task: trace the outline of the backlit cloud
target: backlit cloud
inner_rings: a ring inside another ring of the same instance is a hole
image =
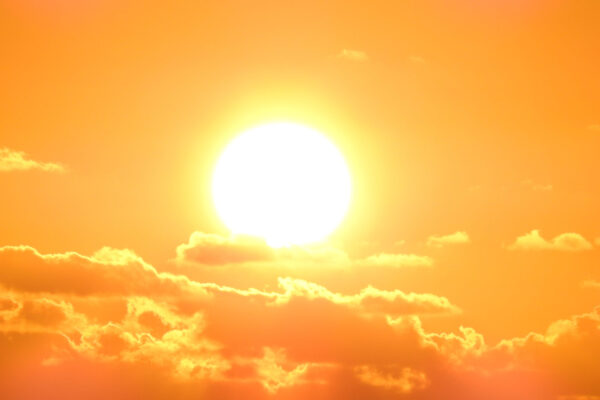
[[[258,378],[262,386],[270,393],[276,393],[279,389],[293,386],[305,383],[308,381],[307,377],[309,369],[314,366],[318,366],[318,364],[306,363],[294,363],[287,359],[284,349],[273,349],[266,346],[263,350],[264,354],[262,358],[258,358],[253,361]]]
[[[205,390],[208,397],[234,399],[245,393],[252,399],[311,397],[319,399],[346,398],[353,392],[360,398],[392,399],[408,395],[424,399],[436,399],[445,393],[450,400],[503,399],[539,399],[574,398],[568,392],[597,394],[600,388],[595,372],[576,374],[595,361],[595,350],[600,344],[600,318],[597,311],[553,322],[544,333],[532,332],[524,336],[501,341],[498,345],[487,345],[482,335],[470,327],[461,327],[457,333],[426,331],[417,315],[377,318],[359,315],[367,311],[392,312],[371,302],[375,300],[388,304],[427,299],[421,296],[368,288],[356,294],[344,295],[313,283],[287,278],[280,282],[282,290],[272,297],[259,291],[226,289],[210,283],[196,283],[215,292],[211,302],[195,304],[171,296],[160,300],[138,295],[124,296],[125,311],[106,322],[99,321],[67,295],[57,293],[41,296],[13,290],[0,295],[0,347],[4,354],[0,366],[13,366],[12,379],[26,378],[40,390],[48,385],[65,393],[61,398],[72,398],[71,386],[43,378],[47,375],[76,377],[73,371],[85,371],[86,386],[92,384],[101,371],[111,370],[110,377],[132,373],[136,376],[151,376],[142,386],[154,388],[143,398],[156,399],[156,393]],[[111,266],[130,265],[129,255],[111,253],[99,259],[113,259]],[[559,383],[568,378],[569,388],[549,386],[537,378],[541,374]],[[111,271],[94,262],[90,267],[101,269],[101,275],[110,275]],[[122,380],[116,380],[112,386],[121,393]],[[15,360],[27,364],[22,372]],[[96,301],[79,296],[79,301]],[[25,358],[32,351],[38,356]],[[137,381],[131,381],[137,393]],[[576,351],[579,357],[570,357]]]
[[[194,232],[187,243],[178,246],[176,252],[178,261],[195,262],[208,265],[224,265],[234,263],[239,263],[270,260],[274,257],[274,251],[265,242],[255,238],[239,236],[229,238],[214,234],[209,234],[198,232]]]
[[[49,162],[42,162],[29,159],[25,152],[12,150],[8,148],[0,148],[0,171],[22,171],[35,169],[50,172],[65,172],[65,167],[57,163]]]
[[[392,315],[405,314],[422,314],[432,312],[448,312],[452,313],[460,311],[457,307],[451,304],[447,298],[431,294],[405,293],[399,290],[389,291],[368,287],[353,295],[346,295],[332,292],[322,286],[302,280],[289,278],[279,278],[279,284],[285,292],[274,301],[279,304],[288,302],[294,297],[303,297],[310,300],[321,299],[369,313],[381,312]]]
[[[32,247],[26,246],[0,246],[0,285],[8,289],[31,293],[60,293],[84,296],[89,295],[170,295],[188,293],[199,295],[205,293],[204,289],[185,277],[159,272],[130,250],[119,250],[105,247],[91,256],[84,256],[74,252],[51,254],[42,254]]]
[[[336,338],[328,335],[313,345],[321,348],[313,358],[294,360],[305,343],[302,337],[289,336],[278,339],[270,327],[301,323],[318,329],[333,329],[341,322],[368,326],[379,320],[379,327],[386,329],[386,315],[395,316],[457,312],[458,308],[445,298],[431,294],[404,293],[398,290],[380,290],[370,286],[354,294],[337,293],[317,284],[293,278],[279,278],[279,291],[231,288],[208,282],[196,282],[184,277],[159,272],[131,251],[104,248],[89,257],[74,253],[43,254],[28,246],[4,246],[0,251],[0,335],[18,335],[16,341],[35,333],[42,343],[52,343],[38,361],[44,367],[58,370],[72,362],[88,362],[109,365],[121,364],[133,367],[148,365],[178,382],[194,381],[233,385],[259,384],[268,395],[299,386],[326,384],[330,371],[342,366],[331,350]],[[389,375],[380,374],[370,358],[365,358],[358,369],[357,380],[372,386],[389,388],[394,392],[408,392],[423,386],[421,375],[407,368]],[[124,304],[124,310],[99,318],[96,303],[116,299]],[[20,274],[38,277],[37,283],[26,283]],[[244,322],[244,316],[251,316],[256,330]],[[263,349],[263,355],[252,354],[256,345]],[[304,314],[302,321],[296,318],[300,313]],[[300,333],[300,327],[289,326]],[[240,328],[247,333],[239,336]]]
[[[452,234],[444,235],[434,235],[429,237],[427,241],[427,245],[431,247],[442,247],[448,245],[465,244],[470,242],[470,239],[467,233],[463,231],[458,231]]]
[[[577,374],[595,361],[595,349],[600,348],[600,309],[551,323],[546,330],[488,344],[482,334],[470,327],[459,327],[457,331],[437,332],[425,329],[422,318],[446,318],[458,315],[461,310],[446,298],[432,293],[410,293],[367,286],[359,291],[344,293],[314,282],[292,277],[280,277],[276,289],[240,288],[193,280],[188,277],[160,272],[131,251],[104,248],[88,257],[72,252],[45,255],[26,245],[0,248],[0,345],[5,361],[0,361],[0,368],[15,368],[17,358],[27,363],[27,379],[35,381],[47,373],[71,375],[69,364],[98,371],[108,368],[123,375],[124,371],[156,377],[151,382],[159,392],[163,381],[173,390],[202,386],[214,398],[235,399],[245,393],[250,399],[268,399],[272,396],[312,397],[318,399],[347,398],[351,392],[362,398],[392,399],[406,394],[425,399],[439,398],[446,392],[451,400],[504,399],[555,399],[577,393],[600,393],[596,373]],[[547,385],[545,379],[570,382],[568,387]],[[19,274],[38,277],[37,283],[24,284]],[[30,349],[35,349],[36,358],[24,358]]]
[[[176,262],[180,264],[216,265],[243,264],[247,266],[265,267],[269,266],[280,269],[284,266],[300,266],[313,265],[335,267],[343,267],[362,266],[398,268],[405,267],[428,267],[433,265],[434,261],[431,257],[422,255],[397,253],[379,253],[362,258],[352,259],[345,251],[329,245],[295,246],[273,249],[267,246],[265,242],[259,239],[248,237],[226,237],[214,234],[196,232],[191,235],[189,242],[177,246],[177,253]],[[464,238],[450,235],[441,239],[459,242]],[[398,247],[405,242],[397,242]]]
[[[574,251],[572,252],[588,250],[592,248],[592,244],[585,239],[582,235],[575,233],[564,233],[557,236],[550,240],[545,239],[540,235],[539,230],[535,229],[528,233],[518,237],[513,244],[509,245],[508,248],[512,250],[545,250],[568,251]]]
[[[401,369],[397,372],[381,372],[376,368],[369,366],[360,366],[355,369],[358,379],[362,382],[366,384],[394,391],[403,394],[408,394],[416,390],[422,390],[429,384],[425,373],[406,367]]]

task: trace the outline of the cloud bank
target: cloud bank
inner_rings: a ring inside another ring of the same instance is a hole
[[[44,391],[58,398],[99,398],[94,388],[110,384],[112,398],[122,399],[140,396],[149,399],[163,398],[166,392],[175,398],[212,398],[231,399],[314,398],[318,399],[363,398],[394,399],[408,396],[417,399],[563,399],[596,396],[600,391],[597,370],[586,368],[594,363],[600,347],[600,309],[553,322],[545,332],[532,332],[491,345],[474,328],[462,327],[456,332],[430,332],[423,327],[423,318],[446,318],[462,311],[447,298],[431,293],[411,293],[368,286],[354,293],[337,292],[317,283],[293,277],[279,277],[276,289],[233,287],[159,271],[130,250],[104,248],[89,256],[71,252],[44,255],[30,246],[7,246],[0,248],[0,377],[0,385],[9,398],[32,399]],[[238,253],[233,242],[210,236],[195,235],[189,242],[209,250],[204,254],[189,253],[190,247],[179,247],[178,255],[199,257],[208,268],[215,268],[217,259],[225,262],[255,259],[253,251]],[[14,386],[27,380],[28,385]]]

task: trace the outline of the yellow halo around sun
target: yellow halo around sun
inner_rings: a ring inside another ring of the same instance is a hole
[[[244,132],[231,141],[220,156],[213,174],[212,187],[213,200],[219,216],[232,233],[250,235],[263,238],[271,247],[308,244],[322,241],[341,223],[350,205],[351,193],[351,180],[349,171],[343,156],[331,141],[317,131],[298,124],[283,122],[262,125]]]

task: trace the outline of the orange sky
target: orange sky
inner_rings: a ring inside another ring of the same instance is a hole
[[[0,10],[0,399],[166,399],[484,399],[597,400],[600,394],[600,194],[600,3],[593,0],[450,0],[289,2],[273,1],[144,1],[2,0]],[[274,120],[288,120],[313,127],[327,135],[344,154],[354,181],[353,203],[344,222],[323,246],[274,250],[259,241],[231,237],[215,213],[209,186],[213,167],[224,146],[241,131]]]

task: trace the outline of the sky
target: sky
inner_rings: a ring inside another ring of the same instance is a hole
[[[250,1],[0,0],[0,396],[4,399],[297,399],[600,400],[600,75],[600,2],[560,0]],[[214,210],[210,177],[224,147],[242,131],[273,121],[291,121],[321,131],[344,154],[353,184],[351,205],[343,222],[327,240],[316,245],[270,248],[262,239],[231,235]]]

